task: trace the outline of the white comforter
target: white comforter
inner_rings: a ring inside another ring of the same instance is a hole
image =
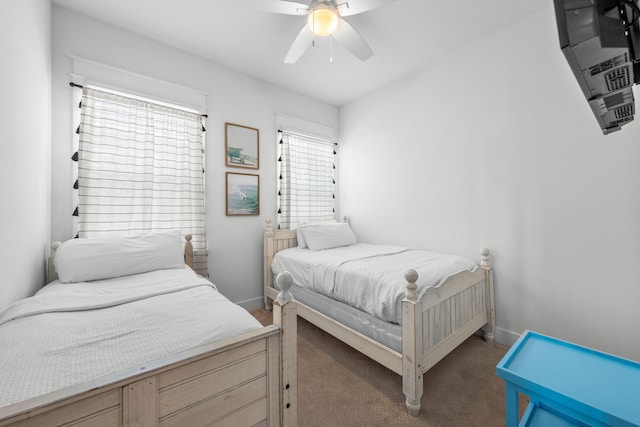
[[[375,245],[361,243],[354,245],[319,251],[312,251],[308,249],[292,248],[281,251],[274,256],[272,268],[275,275],[283,271],[289,271],[293,276],[296,284],[358,308],[380,319],[390,322],[401,323],[401,304],[405,294],[407,283],[403,275],[411,268],[418,272],[418,294],[423,295],[430,287],[438,287],[451,276],[462,271],[475,271],[477,264],[472,260],[455,255],[415,250],[403,247]]]
[[[71,284],[51,283],[32,297],[20,301],[0,311],[0,407],[137,366],[184,350],[220,340],[259,328],[260,324],[250,314],[221,295],[209,281],[199,277],[189,268],[157,271],[113,279]]]

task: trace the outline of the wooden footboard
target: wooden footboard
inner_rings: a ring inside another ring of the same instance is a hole
[[[417,416],[420,410],[423,391],[423,374],[469,337],[482,328],[486,340],[494,341],[495,315],[492,270],[489,261],[489,250],[482,248],[480,266],[475,272],[462,272],[451,277],[439,287],[431,289],[419,298],[416,293],[418,274],[411,269],[405,276],[407,283],[406,297],[403,302],[402,353],[397,352],[369,338],[298,302],[298,312],[300,316],[393,371],[403,376],[403,391],[406,396],[406,407],[412,415]],[[295,230],[273,230],[270,220],[267,220],[264,239],[264,289],[265,307],[270,308],[269,300],[274,298],[278,291],[274,288],[271,264],[274,255],[280,251],[297,245]]]
[[[69,388],[0,409],[0,427],[57,426],[65,425],[82,426],[249,426],[258,424],[269,426],[296,426],[297,421],[296,310],[296,304],[289,299],[275,303],[274,324],[248,333],[183,353],[101,379]]]
[[[484,327],[486,340],[493,342],[495,325],[492,274],[489,262],[489,251],[485,248],[481,252],[481,266],[474,272],[461,272],[451,277],[438,288],[431,288],[419,299],[416,293],[418,274],[411,269],[405,276],[408,283],[406,296],[403,302],[403,354],[402,358],[403,380],[403,391],[406,397],[406,405],[410,414],[415,416],[419,414],[423,389],[423,374],[472,335]]]

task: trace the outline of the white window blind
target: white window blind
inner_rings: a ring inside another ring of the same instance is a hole
[[[78,237],[87,237],[120,234],[141,234],[171,229],[180,229],[184,235],[191,234],[194,248],[194,270],[207,277],[207,253],[205,227],[204,150],[204,128],[202,115],[138,99],[84,87],[82,96],[79,132],[78,165]]]
[[[283,130],[279,130],[278,134],[280,151],[278,159],[279,171],[278,197],[279,201],[278,212],[278,228],[295,229],[300,221],[323,221],[335,219],[335,166],[336,146],[334,142],[330,140]]]

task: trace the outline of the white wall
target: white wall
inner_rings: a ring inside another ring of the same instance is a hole
[[[0,283],[0,307],[31,294],[44,284],[45,260],[49,237],[49,179],[50,161],[51,91],[50,87],[51,73],[51,6],[49,0],[3,0],[0,4],[0,55],[2,62],[0,69],[0,187],[0,233],[3,242],[0,246],[0,269],[2,276]]]
[[[284,113],[338,128],[338,109],[334,107],[239,73],[203,59],[55,6],[53,12],[53,160],[52,189],[54,201],[52,208],[52,239],[65,240],[72,237],[72,180],[70,159],[74,127],[72,123],[72,93],[69,85],[72,62],[70,54],[150,77],[207,92],[207,162],[206,166],[207,232],[209,251],[209,270],[211,279],[228,298],[251,309],[262,305],[262,261],[263,253],[262,242],[265,219],[270,218],[276,223],[275,172],[275,113]],[[260,133],[260,184],[261,196],[260,215],[247,217],[225,217],[225,172],[252,172],[241,169],[225,168],[225,156],[224,125],[226,121],[258,128]]]
[[[560,50],[552,6],[446,57],[426,68],[341,109],[341,212],[350,216],[355,233],[363,241],[395,243],[477,257],[480,247],[489,247],[494,255],[498,338],[508,344],[525,329],[535,330],[640,361],[638,264],[640,250],[640,119],[614,134],[603,136]]]

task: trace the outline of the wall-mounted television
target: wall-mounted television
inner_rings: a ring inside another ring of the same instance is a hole
[[[632,86],[640,81],[640,68],[636,54],[636,47],[638,43],[640,11],[636,0],[554,0],[555,10],[561,49],[565,56],[600,127],[605,135],[618,130],[634,119],[635,109]]]

